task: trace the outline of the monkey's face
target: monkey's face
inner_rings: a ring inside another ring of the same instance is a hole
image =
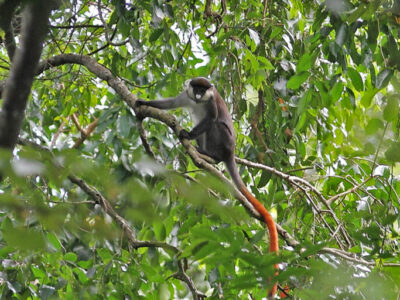
[[[189,89],[189,97],[193,99],[196,102],[203,102],[208,101],[212,98],[213,94],[212,87],[207,87],[200,85],[191,85]]]
[[[207,90],[209,89],[203,86],[194,86],[193,89],[194,96],[197,101],[206,100],[210,100],[205,98],[210,98],[208,97],[207,96]]]

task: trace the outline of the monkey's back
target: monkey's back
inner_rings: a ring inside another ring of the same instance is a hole
[[[210,154],[212,157],[218,161],[222,161],[226,162],[234,154],[235,144],[236,139],[233,124],[232,119],[225,102],[216,90],[217,97],[216,98],[217,117],[215,121],[212,121],[212,124],[210,130],[206,132],[205,137],[206,142],[205,147],[206,152]]]

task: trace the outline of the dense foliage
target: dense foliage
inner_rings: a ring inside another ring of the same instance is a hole
[[[35,10],[35,1],[0,0],[0,199],[0,299],[191,299],[265,299],[274,263],[281,262],[281,271],[276,279],[282,289],[288,285],[292,299],[398,299],[400,295],[399,217],[400,201],[400,112],[400,4],[397,0],[255,1],[164,1],[76,0],[72,1],[36,0],[43,7]],[[197,156],[188,142],[179,141],[176,133],[182,128],[192,128],[187,113],[179,109],[173,112],[177,121],[156,110],[141,112],[134,107],[135,98],[151,99],[176,96],[186,80],[196,76],[205,76],[211,79],[230,107],[237,135],[236,156],[247,159],[240,161],[240,171],[248,187],[274,215],[280,227],[280,257],[268,253],[268,234],[254,212],[245,209],[222,174],[223,165],[211,166]],[[49,27],[46,35],[40,33],[40,23],[49,18]],[[19,112],[22,128],[10,121]],[[28,77],[35,78],[31,88]]]

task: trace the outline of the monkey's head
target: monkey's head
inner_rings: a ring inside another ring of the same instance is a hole
[[[213,96],[214,95],[213,90],[213,86],[210,82],[210,81],[203,77],[197,77],[190,80],[188,86],[188,94],[190,98],[197,102],[209,101]]]

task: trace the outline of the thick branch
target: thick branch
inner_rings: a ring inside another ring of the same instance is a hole
[[[5,45],[10,61],[12,61],[16,50],[16,46],[14,37],[14,33],[11,20],[14,14],[15,9],[20,5],[20,1],[16,0],[8,0],[3,2],[0,6],[0,27],[4,30],[5,34]]]
[[[50,13],[50,1],[42,0],[28,1],[24,10],[22,25],[21,46],[14,55],[14,59],[9,76],[7,79],[4,91],[2,109],[0,113],[0,147],[11,149],[15,146],[24,117],[24,113],[35,73],[42,50],[43,44],[47,29],[48,18]]]

